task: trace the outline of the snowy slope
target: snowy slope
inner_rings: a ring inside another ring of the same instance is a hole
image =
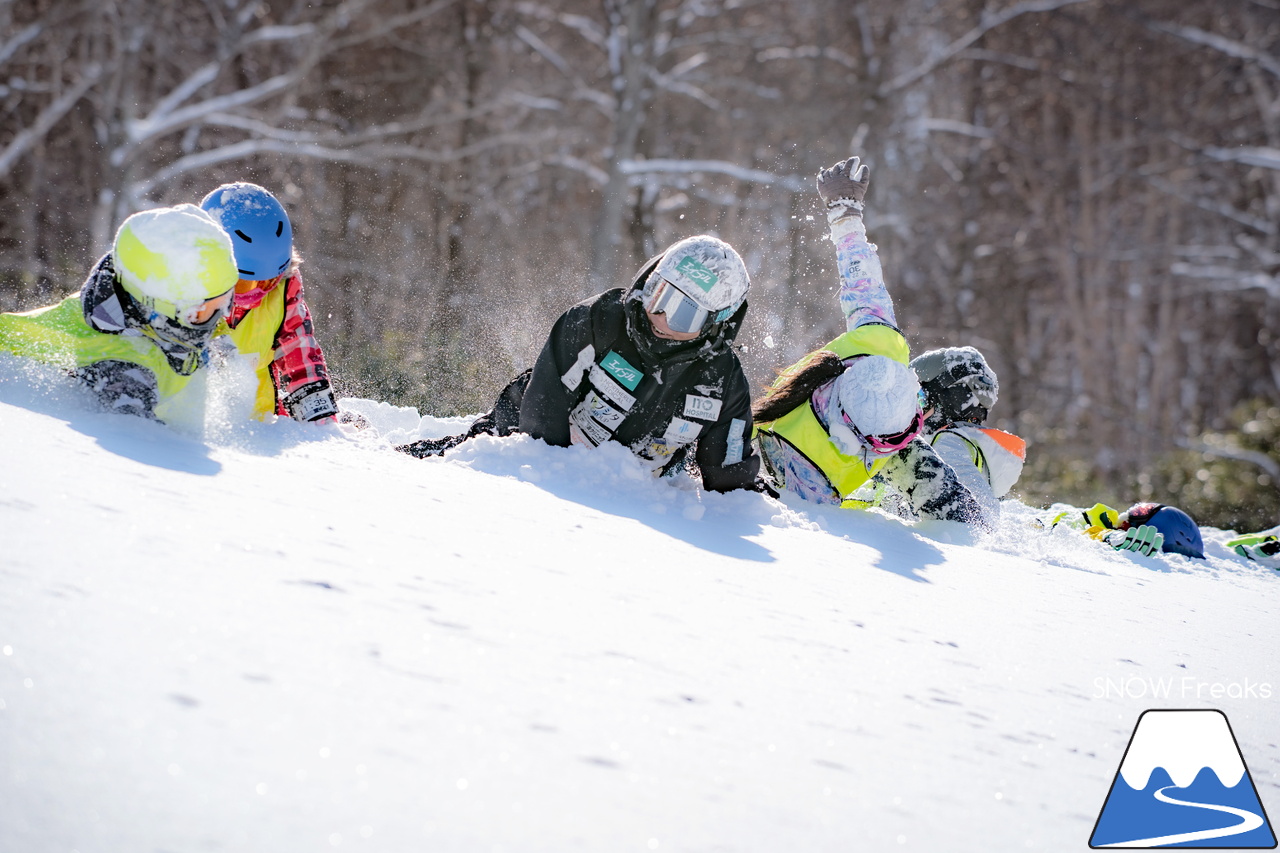
[[[1229,718],[1265,807],[1280,814],[1280,695],[1275,608],[1280,576],[1236,560],[1209,529],[1210,560],[1121,556],[1068,531],[1037,531],[1025,506],[1008,503],[1000,531],[984,537],[948,523],[909,525],[883,515],[787,506],[757,494],[704,495],[686,481],[654,481],[621,449],[552,449],[526,438],[477,440],[447,460],[416,460],[389,450],[390,441],[458,426],[364,401],[373,429],[241,421],[216,395],[205,423],[170,427],[94,412],[77,393],[6,356],[0,363],[0,851],[614,851],[1083,850],[1140,712],[1149,707],[1221,708]]]

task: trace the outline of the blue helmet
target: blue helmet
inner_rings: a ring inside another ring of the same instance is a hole
[[[1148,525],[1155,527],[1164,537],[1162,550],[1204,560],[1203,540],[1198,525],[1187,513],[1175,507],[1153,503],[1139,503],[1130,508],[1125,514],[1131,526]]]
[[[240,277],[245,280],[262,281],[273,279],[287,270],[293,255],[291,223],[283,207],[267,189],[252,183],[237,182],[222,185],[205,197],[199,206],[216,220],[231,238]]]

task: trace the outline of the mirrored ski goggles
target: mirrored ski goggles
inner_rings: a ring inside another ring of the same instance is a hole
[[[183,325],[191,327],[199,327],[214,321],[227,313],[231,306],[234,290],[229,290],[218,296],[192,303],[177,303],[154,298],[142,300],[155,314],[172,319]]]
[[[644,303],[645,308],[649,313],[665,315],[668,328],[672,331],[680,333],[701,332],[709,323],[721,321],[730,309],[717,312],[712,312],[702,306],[666,279],[662,279]]]
[[[878,454],[888,454],[893,453],[907,446],[922,431],[923,417],[921,412],[918,408],[908,428],[898,433],[886,435],[867,435],[858,428],[848,414],[841,408],[841,415],[845,423],[857,438]]]
[[[981,424],[985,422],[989,414],[989,408],[995,403],[994,395],[986,388],[972,388],[962,383],[941,388],[933,387],[926,391],[923,387],[918,396],[920,406],[924,410],[934,409],[940,419],[948,423],[966,423]]]

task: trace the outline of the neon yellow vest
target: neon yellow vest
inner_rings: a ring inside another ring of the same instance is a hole
[[[790,445],[816,466],[840,497],[846,497],[858,489],[888,462],[889,457],[878,459],[868,469],[859,458],[846,455],[838,450],[816,416],[811,402],[806,402],[774,421],[755,425],[755,433],[767,432]],[[865,324],[839,336],[824,347],[845,359],[858,355],[883,355],[905,364],[910,363],[909,347],[899,331],[889,326],[878,324]],[[808,363],[814,357],[812,352],[782,372],[781,381]],[[866,502],[852,502],[864,507]]]
[[[258,382],[255,398],[254,412],[260,419],[277,411],[277,392],[270,368],[275,356],[275,340],[284,320],[287,279],[268,292],[262,303],[247,312],[235,329],[229,329],[224,322],[219,325],[218,335],[228,334],[238,350],[241,354],[257,357],[254,367]]]
[[[73,370],[106,360],[116,360],[136,364],[149,370],[156,377],[159,401],[155,413],[162,420],[166,419],[166,404],[193,378],[174,372],[162,350],[146,337],[103,333],[91,328],[84,319],[80,295],[74,295],[55,305],[27,312],[0,314],[0,350],[40,361],[67,370]]]

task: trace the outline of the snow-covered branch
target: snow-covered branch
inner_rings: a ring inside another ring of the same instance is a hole
[[[53,128],[99,80],[102,74],[101,66],[95,65],[88,66],[78,81],[69,89],[42,110],[40,114],[32,124],[18,133],[0,153],[0,177],[7,176],[15,163]]]
[[[1280,299],[1280,279],[1261,271],[1247,272],[1233,267],[1215,266],[1180,262],[1170,265],[1170,273],[1177,276],[1199,280],[1216,282],[1222,285],[1215,289],[1222,291],[1231,291],[1262,290],[1271,297]]]
[[[1204,154],[1216,160],[1227,162],[1233,162],[1275,170],[1280,170],[1280,148],[1264,147],[1241,147],[1232,149],[1212,147],[1203,149]]]
[[[683,95],[697,101],[710,110],[717,111],[723,109],[723,104],[700,87],[687,82],[675,79],[671,76],[659,74],[655,70],[651,76],[654,83],[659,89],[675,94]]]
[[[133,185],[132,191],[137,198],[145,197],[157,187],[179,176],[221,163],[244,159],[263,154],[282,154],[293,158],[310,159],[372,167],[394,160],[439,163],[457,162],[495,148],[519,144],[527,145],[545,141],[553,136],[553,130],[538,134],[509,134],[489,136],[470,146],[441,150],[436,150],[408,144],[366,144],[347,147],[315,142],[300,142],[277,138],[254,138],[191,154],[177,159]]]
[[[622,173],[631,176],[665,174],[709,173],[720,174],[748,183],[777,186],[791,192],[803,192],[810,188],[808,183],[794,175],[778,175],[764,171],[740,166],[726,161],[712,160],[689,160],[654,159],[626,161],[618,165]]]
[[[335,131],[323,132],[283,129],[264,121],[234,113],[216,113],[203,117],[203,125],[238,129],[259,137],[299,144],[331,145],[345,148],[395,136],[401,136],[477,118],[507,109],[513,103],[523,103],[518,99],[504,96],[472,109],[440,115],[424,115],[416,118],[389,122],[379,125],[372,125],[350,133]]]
[[[320,31],[315,23],[287,26],[268,25],[250,32],[238,41],[232,54],[206,64],[198,69],[157,103],[151,111],[148,120],[153,122],[167,115],[205,86],[215,81],[233,56],[244,52],[249,46],[282,42],[291,42],[312,38]]]
[[[159,118],[169,114],[200,89],[216,80],[224,65],[222,60],[207,63],[196,70],[164,97],[157,102],[151,111],[147,121],[156,122]]]
[[[814,46],[803,46],[799,47],[773,47],[756,52],[756,62],[808,60],[821,58],[832,61],[851,70],[857,70],[857,63],[851,55],[837,49],[826,47],[821,48]]]
[[[916,125],[927,132],[943,132],[957,134],[982,139],[994,139],[996,135],[995,131],[990,128],[982,127],[968,122],[932,117],[928,117],[917,120]]]
[[[263,101],[294,88],[324,56],[420,22],[453,4],[457,0],[439,0],[407,13],[390,17],[343,39],[330,41],[329,37],[348,28],[353,17],[369,4],[369,0],[349,0],[335,9],[321,22],[290,26],[266,26],[248,34],[236,45],[236,54],[250,45],[299,40],[310,41],[305,56],[286,73],[277,75],[256,85],[209,98],[184,108],[178,108],[203,88],[216,81],[226,68],[230,56],[206,63],[156,103],[146,117],[129,122],[127,129],[130,148],[136,148],[151,140],[215,116],[225,117],[229,111]],[[113,161],[119,164],[128,156],[128,149],[113,151]]]
[[[1277,230],[1276,224],[1269,219],[1251,215],[1236,209],[1227,202],[1201,198],[1188,198],[1185,190],[1156,177],[1147,177],[1146,180],[1149,185],[1166,194],[1181,201],[1188,202],[1200,209],[1219,215],[1264,234],[1273,235]]]
[[[605,47],[605,35],[598,23],[586,16],[560,12],[543,3],[521,2],[516,5],[516,10],[521,14],[531,19],[557,23],[577,33],[587,42],[601,49]]]
[[[1276,77],[1280,77],[1280,59],[1265,52],[1245,44],[1198,28],[1186,26],[1176,26],[1162,22],[1149,22],[1148,27],[1156,31],[1163,32],[1192,43],[1212,48],[1231,57],[1253,62]]]
[[[569,63],[557,52],[544,41],[524,25],[517,25],[514,31],[517,37],[545,59],[565,76],[570,79],[577,79]]]
[[[384,37],[392,33],[421,22],[447,8],[455,4],[458,0],[434,0],[434,2],[405,13],[384,18],[374,18],[374,25],[360,30],[334,42],[336,49],[343,49],[375,39]],[[358,6],[367,5],[371,0],[359,0]]]
[[[964,51],[994,29],[1022,15],[1054,11],[1069,6],[1092,2],[1095,0],[1031,0],[1013,5],[999,12],[984,14],[980,23],[963,36],[943,48],[934,56],[915,68],[885,83],[878,91],[879,97],[887,97],[919,81]]]
[[[580,158],[564,155],[557,155],[546,158],[545,162],[549,165],[560,166],[581,173],[587,177],[594,183],[602,187],[607,185],[609,178],[608,173],[596,166]]]
[[[129,142],[135,146],[201,120],[210,115],[259,102],[288,90],[306,73],[306,69],[297,68],[288,73],[277,75],[255,86],[210,98],[200,103],[170,113],[166,116],[154,112],[146,118],[130,121],[127,126]],[[123,160],[126,150],[116,151],[113,159]]]
[[[38,21],[27,26],[0,45],[0,66],[11,59],[14,54],[25,45],[33,41],[44,31],[46,24],[42,21]]]

